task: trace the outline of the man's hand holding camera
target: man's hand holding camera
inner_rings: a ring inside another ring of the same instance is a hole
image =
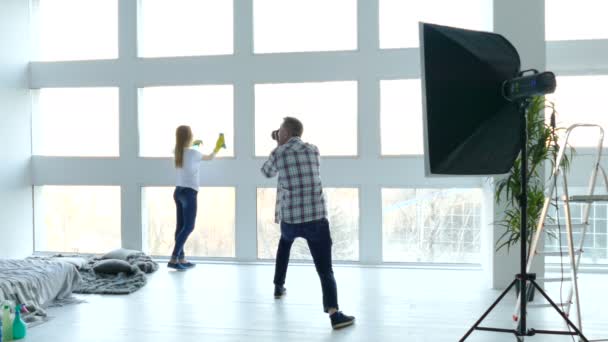
[[[271,132],[271,138],[276,141],[277,141],[278,144],[279,138],[279,130],[275,130]]]

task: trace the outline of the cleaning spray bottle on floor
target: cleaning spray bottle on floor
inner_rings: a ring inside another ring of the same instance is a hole
[[[2,321],[3,339],[4,342],[8,342],[8,341],[12,340],[13,336],[12,327],[12,322],[10,313],[10,309],[8,305],[5,305],[3,309]]]
[[[27,331],[27,327],[24,321],[22,320],[21,315],[21,305],[17,305],[15,309],[15,317],[13,323],[12,331],[13,335],[13,339],[16,340],[23,339],[26,335]]]

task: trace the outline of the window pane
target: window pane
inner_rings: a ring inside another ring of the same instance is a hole
[[[324,51],[353,50],[357,48],[357,0],[254,0],[253,16],[254,20],[254,49],[256,53]]]
[[[547,41],[564,40],[608,39],[608,25],[606,25],[606,13],[608,13],[608,3],[604,0],[579,0],[575,1],[559,0],[545,0],[545,35]]]
[[[220,132],[225,134],[227,148],[221,150],[219,156],[234,156],[233,137],[234,126],[233,121],[233,87],[229,85],[206,85],[204,86],[186,86],[156,87],[142,88],[140,99],[140,155],[147,157],[167,157],[172,156],[175,143],[175,129],[180,125],[189,125],[192,129],[195,139],[203,140],[202,152],[211,153]]]
[[[598,124],[605,128],[604,129],[608,128],[608,117],[603,102],[608,84],[608,76],[561,76],[557,78],[557,85],[555,93],[548,95],[547,98],[555,103],[557,113],[556,118],[558,127],[562,127],[566,128],[571,125],[577,123]],[[579,128],[570,135],[569,144],[578,147],[596,147],[598,140],[598,129]],[[604,147],[607,143],[604,139]]]
[[[186,256],[203,257],[235,257],[235,188],[217,188],[207,187],[200,188],[197,198],[197,216],[194,231],[189,237],[185,247]],[[174,239],[176,228],[176,207],[173,198],[174,187],[147,187],[142,190],[144,232],[147,232],[147,252],[152,255],[163,256],[170,256],[174,247]]]
[[[303,140],[318,145],[321,155],[327,156],[350,156],[357,155],[357,82],[326,82],[322,83],[263,84],[255,85],[255,108],[256,156],[267,156],[277,144],[270,137],[271,131],[279,128],[285,116],[293,116],[302,121],[304,128]]]
[[[591,205],[589,216],[589,225],[586,232],[581,261],[582,265],[608,265],[608,203],[596,202]],[[544,250],[551,252],[559,252],[560,241],[561,243],[561,250],[565,252],[563,261],[565,265],[569,264],[567,249],[567,238],[565,212],[562,201],[559,201],[559,211],[556,213],[555,206],[551,206],[548,216],[554,218],[553,223],[559,223],[561,228],[559,236],[555,230],[550,234],[545,234]],[[584,211],[585,205],[581,203],[570,203],[571,216],[572,224],[582,224],[584,221]],[[568,187],[569,195],[587,195],[587,187]],[[581,243],[582,231],[580,228],[573,228],[574,246],[576,250]],[[547,256],[546,262],[560,264],[560,256]],[[606,191],[603,184],[595,189],[594,194],[605,194]],[[561,198],[561,183],[560,185],[558,198]],[[556,220],[557,214],[559,214],[559,220]],[[561,234],[561,241],[559,239]]]
[[[423,134],[422,111],[421,87],[419,78],[410,80],[399,80],[381,81],[381,132],[382,154],[385,155],[423,154]]]
[[[98,253],[106,253],[121,246],[121,195],[119,186],[41,186],[35,188],[34,206],[35,212],[35,250],[42,252]]]
[[[118,0],[40,0],[38,9],[39,21],[39,43],[41,60],[46,61],[77,60],[106,59],[113,59],[118,57]]]
[[[33,149],[35,155],[58,156],[119,156],[119,101],[118,88],[46,88],[39,90],[38,107],[34,120]]]
[[[481,259],[480,253],[481,203],[481,189],[382,189],[383,213],[383,260],[391,262],[430,262],[453,263],[479,263]]]
[[[380,19],[380,48],[406,48],[419,46],[419,37],[418,26],[420,21],[430,23],[476,30],[491,31],[493,27],[493,9],[491,0],[420,0],[414,1],[392,0],[380,0],[379,5]]]
[[[141,27],[141,51],[140,56],[145,57],[211,55],[233,54],[233,1],[229,0],[141,0]]]
[[[359,256],[359,208],[358,189],[342,188],[324,188],[327,202],[331,234],[333,242],[332,255],[333,260],[358,260]],[[274,222],[275,214],[276,188],[258,188],[257,193],[257,207],[258,259],[275,259],[280,233],[280,226]],[[312,260],[308,247],[304,239],[296,239],[291,250],[291,260]]]

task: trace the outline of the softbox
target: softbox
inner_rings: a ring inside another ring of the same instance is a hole
[[[424,135],[425,169],[426,176],[439,175],[480,175],[503,174],[510,170],[521,148],[520,136],[522,131],[523,120],[516,104],[507,100],[503,95],[503,83],[517,76],[520,69],[520,58],[514,46],[501,35],[493,33],[474,31],[424,23],[420,23],[420,29]]]

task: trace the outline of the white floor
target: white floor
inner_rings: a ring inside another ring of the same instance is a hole
[[[264,341],[458,341],[500,292],[486,289],[482,282],[481,271],[418,270],[386,268],[365,268],[345,266],[335,268],[341,307],[345,313],[355,315],[357,319],[355,326],[337,331],[331,330],[328,318],[322,311],[320,285],[313,266],[305,265],[291,265],[287,281],[288,294],[283,300],[275,300],[272,295],[273,265],[199,264],[195,269],[185,272],[168,271],[163,265],[158,272],[150,277],[147,287],[129,296],[82,296],[88,303],[50,309],[51,321],[30,330],[29,335],[24,341],[83,342],[102,341],[123,342],[144,341],[148,342],[167,341],[193,342]],[[582,275],[581,284],[584,324],[589,338],[608,338],[608,314],[604,308],[608,307],[608,275]],[[560,329],[564,327],[559,318],[548,309],[536,309],[531,311],[530,327],[538,329]],[[511,328],[513,296],[508,296],[484,325]],[[512,335],[496,333],[475,332],[467,341],[516,341]],[[573,341],[570,337],[537,336],[526,339],[530,341]]]

